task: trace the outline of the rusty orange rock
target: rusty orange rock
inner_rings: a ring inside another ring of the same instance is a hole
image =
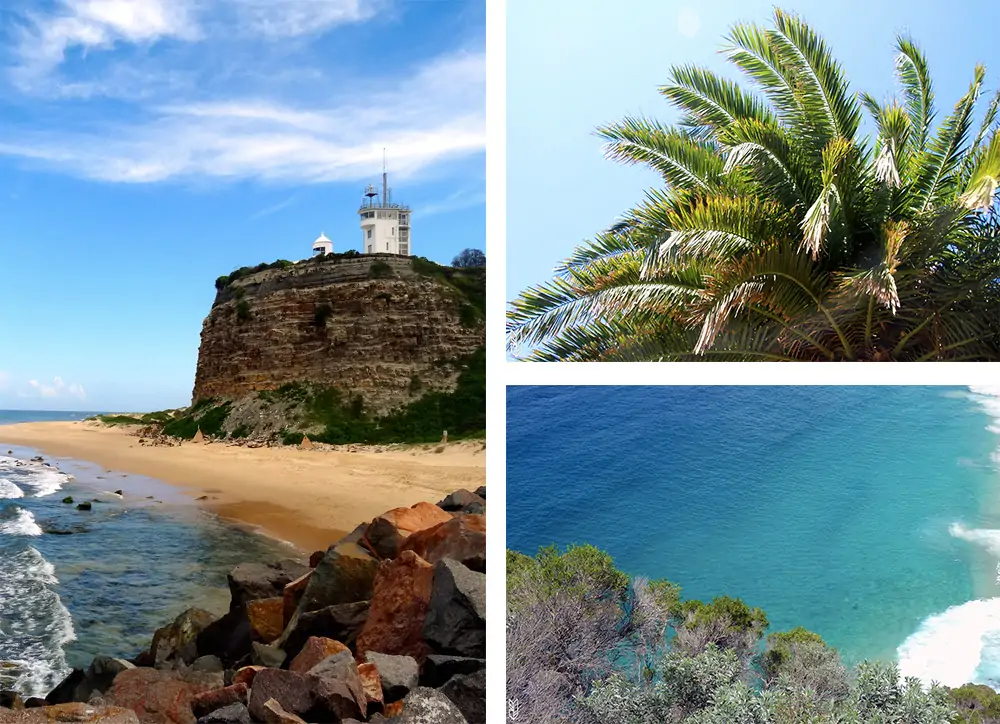
[[[267,667],[259,666],[247,666],[239,669],[234,673],[232,680],[233,685],[243,683],[248,687],[252,687],[253,681],[257,673]]]
[[[250,622],[253,636],[255,640],[265,643],[271,643],[281,636],[284,629],[284,596],[250,601],[246,605],[247,615]]]
[[[381,678],[376,664],[372,663],[363,663],[358,665],[358,669],[359,675],[366,698],[368,715],[381,711],[384,707],[384,698],[381,683]]]
[[[463,514],[435,526],[414,533],[408,537],[401,547],[401,551],[411,550],[428,562],[432,564],[443,558],[449,558],[459,561],[471,569],[485,573],[486,537],[486,519],[485,515]]]
[[[366,539],[368,543],[381,558],[395,558],[400,551],[400,547],[407,538],[413,534],[451,520],[452,515],[433,504],[421,502],[409,508],[395,508],[375,518],[367,530]]]
[[[433,582],[433,566],[411,551],[404,551],[396,559],[383,562],[380,566],[374,582],[374,590],[368,617],[364,627],[357,640],[357,655],[361,659],[368,650],[391,655],[410,655],[421,664],[429,652],[427,644],[423,641],[421,633],[427,614]]]
[[[328,657],[345,651],[349,652],[349,648],[342,643],[332,639],[313,636],[308,639],[302,649],[289,666],[289,670],[298,673],[305,673]]]

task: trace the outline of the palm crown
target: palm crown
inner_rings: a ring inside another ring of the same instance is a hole
[[[776,9],[772,28],[738,24],[732,30],[723,53],[760,89],[760,97],[707,70],[692,66],[674,67],[660,91],[682,114],[673,128],[648,118],[627,118],[599,129],[610,159],[655,168],[666,182],[612,227],[576,249],[550,282],[525,290],[508,310],[508,349],[538,360],[877,360],[1000,359],[1000,214],[996,200],[1000,169],[1000,139],[996,122],[1000,92],[993,95],[979,124],[975,117],[986,69],[976,66],[969,89],[936,128],[933,90],[925,57],[912,41],[898,37],[896,70],[902,97],[882,103],[869,95],[851,93],[843,72],[820,37],[798,17]],[[870,114],[875,133],[861,136],[862,112]]]

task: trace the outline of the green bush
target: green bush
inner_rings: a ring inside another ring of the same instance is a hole
[[[375,260],[369,269],[368,276],[371,279],[378,279],[389,278],[395,275],[391,267],[387,262],[380,260]]]
[[[251,433],[251,429],[247,424],[242,424],[237,427],[231,432],[230,437],[234,439],[243,439],[249,437]]]
[[[237,319],[241,322],[248,320],[250,317],[250,308],[249,303],[244,299],[242,299],[237,302],[235,309]]]
[[[281,438],[283,445],[299,445],[305,437],[303,433],[294,431],[290,432],[286,432],[280,433]]]
[[[162,432],[166,435],[183,439],[192,439],[199,428],[206,437],[218,437],[222,435],[222,428],[232,408],[232,402],[218,403],[210,397],[199,401],[184,414],[169,421],[163,427]]]

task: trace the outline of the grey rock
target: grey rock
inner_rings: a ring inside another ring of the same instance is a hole
[[[485,669],[473,674],[457,675],[448,680],[440,689],[441,693],[448,697],[459,709],[470,724],[485,724],[486,718],[486,674]]]
[[[462,674],[472,674],[485,669],[486,665],[485,659],[432,654],[427,657],[420,678],[420,685],[432,688],[439,688],[455,675]]]
[[[411,690],[417,688],[419,681],[419,666],[416,660],[409,656],[391,655],[370,651],[366,653],[366,662],[375,664],[378,669],[383,691],[384,701],[390,703],[403,699]]]
[[[231,595],[231,609],[242,609],[248,601],[283,596],[284,587],[289,583],[299,578],[310,570],[308,566],[295,560],[287,559],[271,563],[248,563],[240,564],[230,572],[228,579]]]
[[[308,672],[307,677],[312,687],[313,709],[310,715],[313,720],[338,722],[345,718],[366,719],[366,699],[363,687],[359,676],[357,664],[348,651],[327,658]]]
[[[461,489],[448,495],[436,505],[446,511],[453,512],[461,511],[468,505],[475,503],[483,504],[485,500],[475,493],[465,489]]]
[[[423,687],[419,687],[409,693],[404,700],[403,712],[400,716],[392,719],[393,724],[469,724],[462,713],[447,696],[436,690]]]
[[[486,644],[485,617],[485,574],[475,572],[454,560],[443,559],[435,563],[431,597],[423,630],[423,638],[439,653],[476,658],[485,658]]]
[[[375,576],[380,562],[359,544],[347,542],[331,546],[315,568],[298,607],[297,613],[305,613],[340,604],[346,604],[370,600]]]
[[[251,718],[247,707],[243,704],[238,702],[219,709],[198,719],[196,724],[251,724]]]
[[[251,660],[253,665],[274,668],[280,668],[284,663],[286,659],[286,653],[282,649],[257,642],[253,642],[252,647]]]
[[[216,620],[211,613],[199,608],[192,608],[183,612],[170,624],[156,631],[150,649],[154,664],[178,661],[189,664],[198,657],[197,640],[200,633]]]
[[[305,676],[289,671],[269,668],[259,671],[255,676],[251,690],[248,710],[252,718],[259,721],[264,721],[264,704],[270,699],[276,699],[285,710],[301,717],[308,714],[313,706],[313,697],[311,683]]]
[[[367,618],[370,605],[369,600],[350,603],[333,605],[314,611],[295,614],[277,644],[283,648],[291,659],[299,653],[309,638],[315,636],[333,639],[353,648]]]
[[[486,487],[485,485],[478,487],[475,492],[476,494],[485,500],[486,498]]]
[[[220,658],[214,655],[204,655],[193,661],[191,668],[196,671],[217,672],[223,672],[225,668]]]

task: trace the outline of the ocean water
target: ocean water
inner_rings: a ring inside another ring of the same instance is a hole
[[[507,547],[531,554],[546,544],[590,543],[608,551],[621,569],[631,574],[674,580],[689,599],[729,594],[766,610],[773,630],[804,626],[822,635],[850,664],[865,659],[898,660],[902,673],[955,686],[972,680],[1000,689],[1000,476],[1000,389],[910,387],[512,387],[507,392]]]
[[[204,512],[170,486],[148,478],[109,471],[87,463],[44,456],[49,465],[30,462],[38,451],[4,444],[0,424],[0,690],[18,690],[24,695],[45,695],[74,667],[86,667],[97,653],[130,658],[148,647],[155,630],[189,607],[198,606],[221,615],[229,604],[226,574],[238,563],[300,556],[296,549],[227,524]],[[77,502],[95,501],[89,513],[61,501],[69,495]],[[68,418],[17,412],[18,421]],[[14,414],[0,412],[0,421],[13,422]]]

